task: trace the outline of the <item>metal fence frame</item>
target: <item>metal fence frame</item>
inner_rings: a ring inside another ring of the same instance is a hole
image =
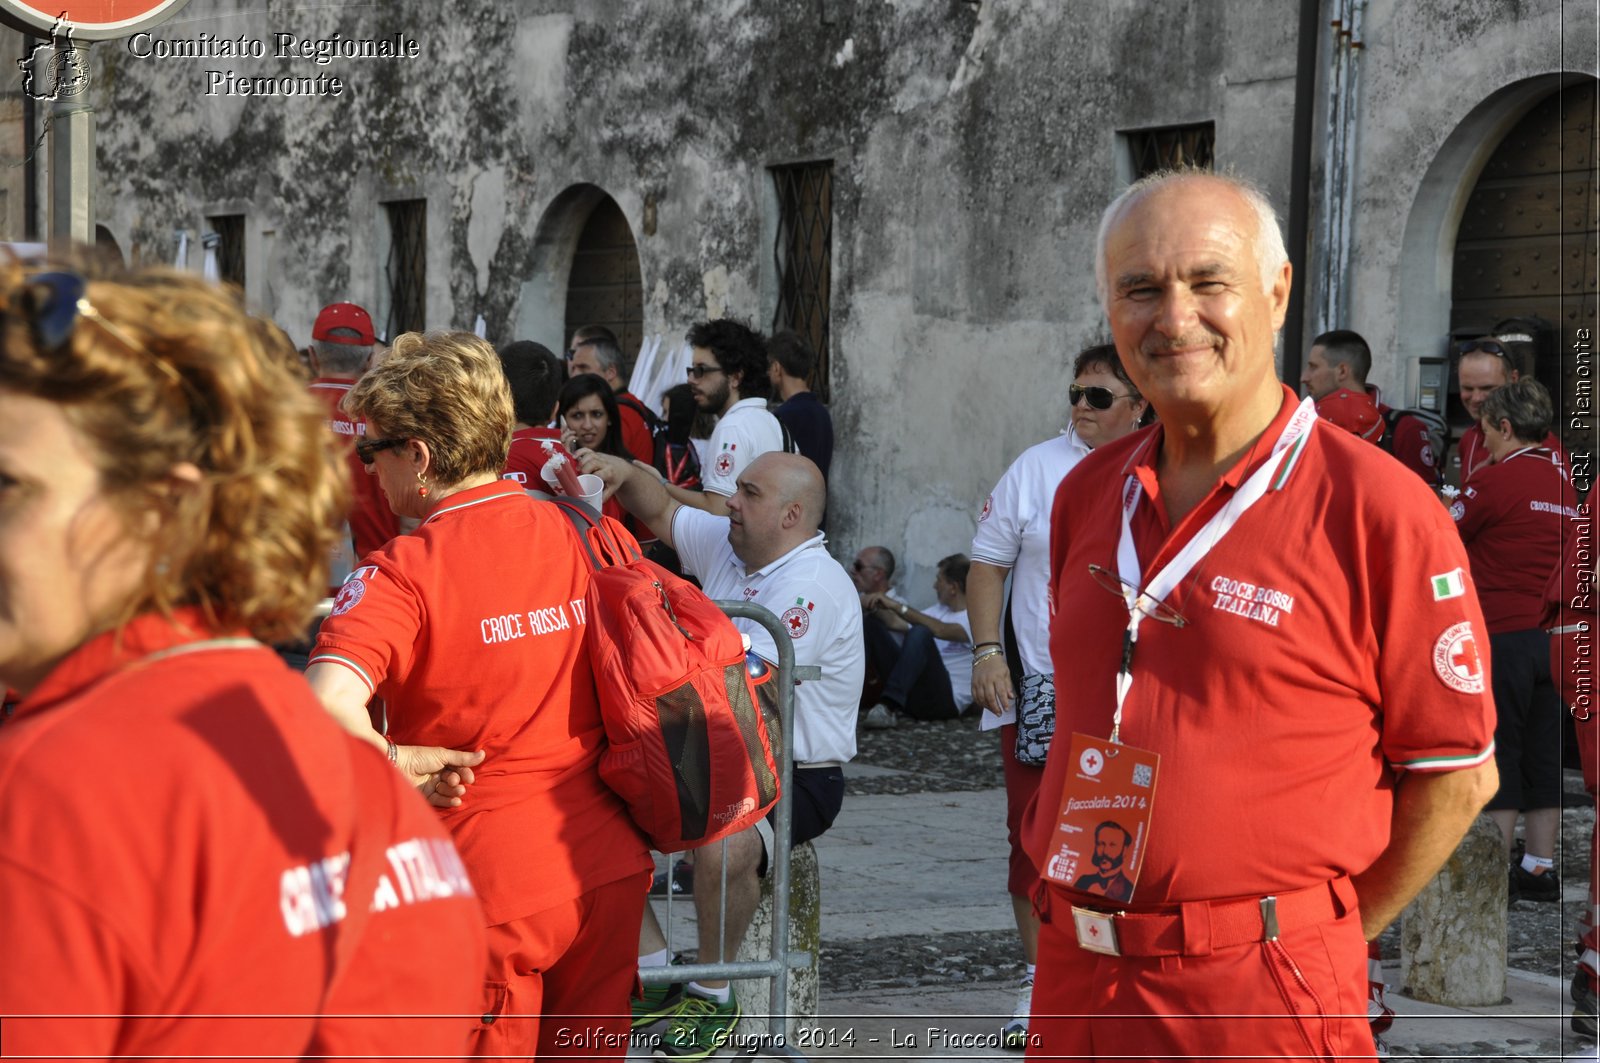
[[[789,970],[811,964],[810,951],[789,952],[790,838],[792,834],[793,709],[795,683],[820,678],[819,669],[795,667],[792,642],[780,620],[765,607],[741,601],[718,600],[714,602],[728,617],[748,619],[758,623],[772,635],[778,658],[776,663],[777,703],[781,724],[781,747],[778,758],[780,797],[775,807],[774,842],[768,870],[772,885],[772,938],[769,960],[733,961],[639,968],[639,978],[644,985],[662,985],[687,980],[771,978],[767,1042],[761,1052],[802,1058],[791,1046],[788,1007]],[[666,893],[667,913],[662,929],[671,949],[671,889]],[[669,883],[672,870],[672,854],[667,854]],[[775,1021],[782,1020],[782,1030],[772,1029]],[[726,894],[726,864],[721,889]]]

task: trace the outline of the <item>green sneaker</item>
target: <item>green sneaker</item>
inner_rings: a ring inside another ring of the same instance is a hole
[[[644,986],[642,999],[633,1000],[631,1028],[636,1029],[652,1024],[674,1012],[682,999],[684,987],[682,982]]]
[[[685,992],[655,1049],[658,1056],[688,1063],[704,1059],[722,1047],[732,1034],[743,1015],[736,998],[730,991],[729,1003],[723,1004]]]

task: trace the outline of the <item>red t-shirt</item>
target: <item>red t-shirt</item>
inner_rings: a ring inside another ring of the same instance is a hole
[[[440,811],[471,872],[491,925],[521,918],[650,867],[647,848],[618,797],[599,779],[598,760],[605,743],[581,611],[590,571],[568,518],[553,505],[529,498],[515,482],[504,480],[451,495],[411,535],[399,537],[351,576],[319,634],[311,663],[337,663],[353,670],[386,704],[394,742],[487,751],[462,807]]]
[[[1388,843],[1396,770],[1446,770],[1480,764],[1492,755],[1493,714],[1483,622],[1469,582],[1434,601],[1430,577],[1466,568],[1465,553],[1441,506],[1416,476],[1353,435],[1316,424],[1282,488],[1265,493],[1211,549],[1166,600],[1188,620],[1182,628],[1148,619],[1141,625],[1120,740],[1161,754],[1145,861],[1134,899],[1140,905],[1289,891],[1367,868]],[[1122,495],[1130,472],[1145,485],[1131,525],[1146,582],[1221,508],[1269,452],[1297,406],[1286,388],[1284,407],[1259,443],[1175,529],[1169,528],[1155,473],[1163,428],[1099,446],[1064,479],[1055,496],[1051,552],[1055,603],[1050,649],[1057,682],[1057,730],[1038,797],[1024,824],[1024,842],[1037,867],[1045,867],[1067,776],[1071,733],[1110,735],[1126,610],[1089,572],[1091,563],[1116,571]]]
[[[643,401],[624,390],[617,393],[616,397],[618,401],[622,444],[635,458],[648,464],[652,464],[654,460],[654,439],[648,424],[640,413],[623,400]]]
[[[340,403],[353,386],[355,381],[325,377],[314,380],[310,385],[311,391],[329,405],[329,427],[351,448],[346,455],[351,472],[353,503],[349,518],[349,525],[357,558],[363,557],[386,543],[400,533],[398,518],[382,494],[376,477],[368,473],[353,449],[355,441],[367,435],[367,425],[358,418],[354,419],[340,408]]]
[[[95,1057],[301,1057],[314,1041],[330,1054],[389,1058],[416,1055],[459,1056],[471,1031],[459,1018],[407,1019],[398,1016],[471,1014],[482,1001],[483,915],[449,838],[427,806],[378,752],[343,732],[297,676],[270,650],[246,638],[211,642],[196,611],[182,611],[174,622],[150,615],[87,643],[56,667],[0,731],[0,984],[3,1046],[8,1053]],[[345,858],[358,834],[357,817],[376,817],[381,872],[356,951],[331,997],[323,998],[338,939],[352,923],[337,892],[347,887]],[[423,945],[454,964],[418,963]]]
[[[1521,450],[1496,463],[1481,468],[1449,508],[1464,541],[1490,634],[1538,628],[1545,613],[1544,590],[1561,560],[1568,522],[1577,518],[1576,496],[1561,460],[1551,451],[1541,447]]]
[[[1461,473],[1461,484],[1465,484],[1481,471],[1491,464],[1481,425],[1473,424],[1464,431],[1458,445]],[[1552,451],[1564,467],[1570,463],[1558,437],[1551,431],[1541,443],[1542,447]]]

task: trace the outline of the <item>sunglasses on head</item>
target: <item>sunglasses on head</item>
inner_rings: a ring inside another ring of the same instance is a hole
[[[1076,407],[1081,399],[1086,399],[1090,408],[1103,411],[1110,409],[1114,401],[1118,398],[1125,398],[1129,396],[1115,394],[1108,388],[1096,386],[1084,387],[1074,384],[1069,387],[1070,406]]]
[[[719,366],[711,365],[692,365],[686,368],[686,373],[689,378],[693,380],[700,380],[707,374],[723,372]]]
[[[377,452],[403,445],[407,442],[407,438],[399,437],[368,439],[358,440],[355,445],[356,454],[362,463],[369,466],[373,464]]]
[[[1458,349],[1458,357],[1479,353],[1486,354],[1509,361],[1511,357],[1511,352],[1499,342],[1490,340],[1470,341],[1462,343]]]
[[[27,318],[34,343],[43,352],[56,352],[68,344],[80,319],[87,319],[126,348],[151,362],[174,383],[186,384],[176,368],[155,356],[144,346],[98,311],[86,297],[87,280],[74,273],[57,271],[34,274],[27,279],[21,291],[20,301]]]

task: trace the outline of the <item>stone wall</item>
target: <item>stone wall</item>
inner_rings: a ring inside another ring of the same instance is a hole
[[[886,542],[905,558],[912,601],[925,600],[933,561],[967,545],[983,495],[1014,455],[1063,427],[1070,357],[1105,334],[1092,283],[1092,238],[1099,211],[1131,172],[1117,131],[1213,120],[1218,164],[1257,180],[1287,213],[1295,78],[1295,8],[1251,0],[986,0],[696,0],[558,0],[512,5],[479,0],[395,0],[370,8],[197,0],[156,37],[172,43],[208,34],[266,42],[266,58],[140,58],[120,44],[95,46],[101,220],[132,255],[170,261],[176,227],[198,232],[207,213],[248,214],[250,294],[300,340],[320,303],[346,297],[381,307],[384,199],[427,197],[429,325],[467,327],[482,313],[493,341],[529,337],[557,346],[576,206],[605,192],[620,204],[639,246],[646,330],[677,338],[694,319],[729,312],[769,326],[775,305],[772,164],[833,160],[832,396],[839,438],[829,527],[843,557],[867,542]],[[1428,166],[1475,105],[1518,81],[1563,65],[1562,36],[1593,39],[1593,4],[1554,0],[1376,3],[1368,14],[1358,153],[1352,319],[1382,350],[1420,353],[1418,338],[1445,330],[1437,299],[1401,304],[1439,279],[1415,273],[1408,219],[1457,193]],[[271,55],[279,31],[305,38],[412,36],[421,55],[405,60],[278,60]],[[217,95],[211,70],[246,76],[339,76],[343,94],[286,99]],[[1392,389],[1406,381],[1406,363],[1383,360],[1374,379]]]

